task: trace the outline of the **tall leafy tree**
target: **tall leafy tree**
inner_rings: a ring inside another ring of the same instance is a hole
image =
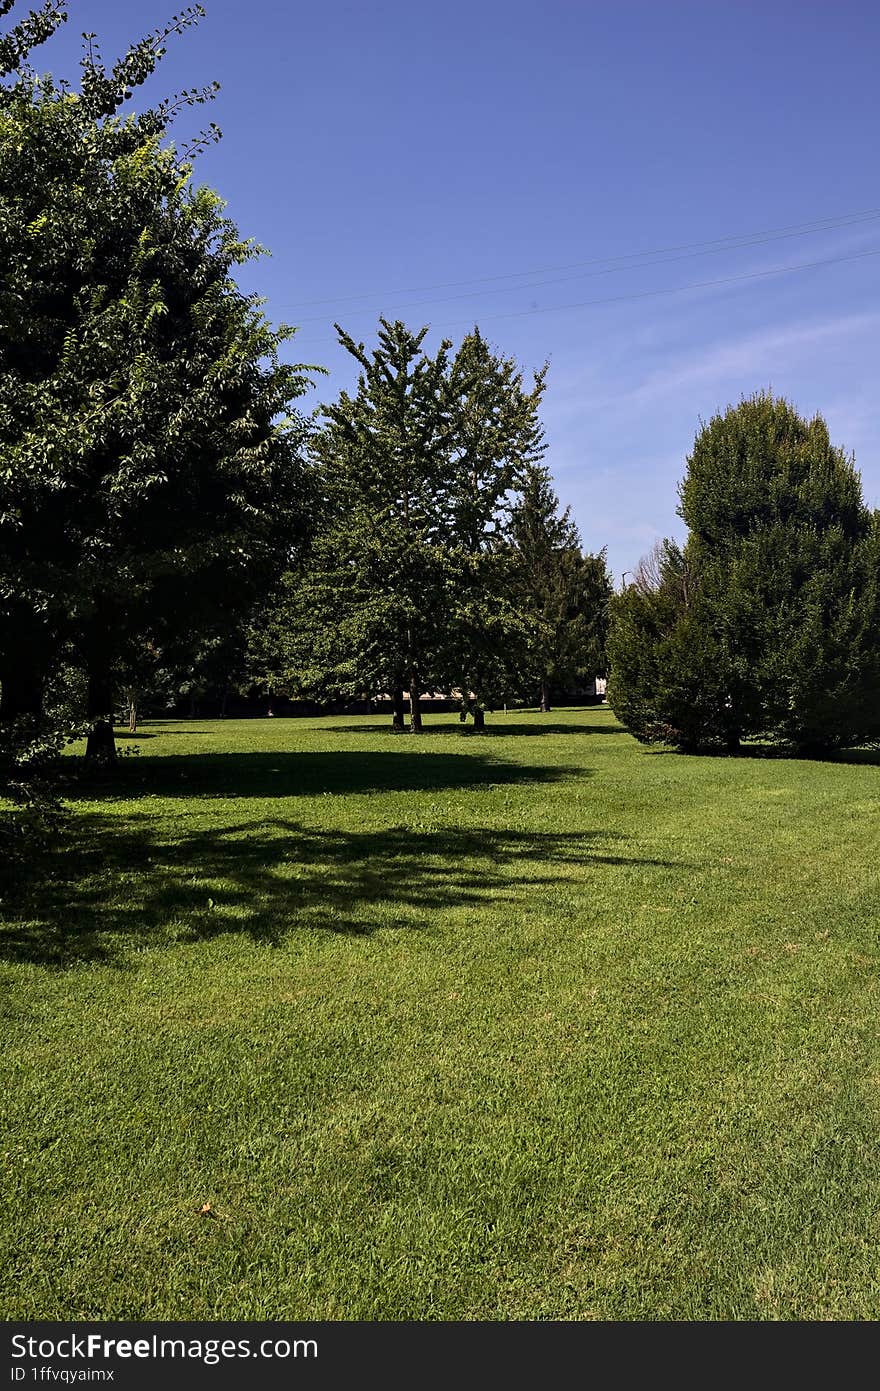
[[[492,353],[477,330],[465,338],[454,356],[447,341],[431,356],[422,349],[427,329],[414,333],[403,324],[381,320],[377,345],[372,354],[339,328],[340,340],[360,366],[357,388],[324,409],[325,425],[314,442],[314,491],[319,501],[314,542],[302,571],[287,578],[280,603],[260,636],[264,670],[290,685],[318,694],[390,690],[394,699],[394,728],[403,728],[404,691],[409,695],[411,730],[421,729],[420,696],[425,689],[456,687],[483,695],[499,680],[511,634],[521,622],[505,579],[511,570],[507,531],[511,491],[521,486],[524,468],[542,447],[537,408],[543,388],[543,372],[527,392],[515,364]]]
[[[462,342],[451,364],[449,379],[449,414],[451,427],[448,445],[446,538],[451,581],[437,672],[446,685],[461,689],[464,712],[470,708],[477,730],[484,726],[484,705],[497,703],[517,682],[528,640],[528,626],[517,599],[515,563],[510,550],[511,518],[515,502],[547,448],[538,411],[546,387],[546,365],[535,373],[529,387],[516,360],[496,353],[477,327]]]
[[[443,343],[432,358],[421,349],[427,329],[413,333],[401,323],[382,321],[375,350],[371,354],[339,327],[339,340],[361,366],[355,394],[344,392],[324,410],[325,423],[314,443],[314,490],[319,500],[315,539],[303,577],[288,581],[287,589],[292,605],[284,620],[289,640],[286,662],[304,688],[325,693],[385,689],[394,694],[395,728],[403,728],[403,690],[409,693],[412,730],[421,729],[420,694],[433,675],[432,660],[449,593],[444,544],[444,465],[448,428],[446,382],[449,344]]]
[[[90,35],[78,93],[21,67],[24,47],[59,23],[64,7],[52,4],[14,29],[4,52],[17,65],[0,94],[0,441],[6,466],[0,486],[2,632],[0,642],[0,720],[37,714],[53,654],[66,647],[88,673],[89,753],[112,759],[113,673],[136,634],[178,642],[228,625],[278,567],[289,563],[300,529],[303,422],[290,405],[308,386],[304,370],[281,361],[281,349],[291,330],[272,328],[234,279],[235,268],[259,253],[225,217],[217,194],[192,185],[192,148],[181,156],[165,139],[179,108],[206,101],[212,91],[191,91],[139,114],[123,114],[132,91],[154,71],[169,37],[195,24],[204,12],[194,5],[131,49],[107,70]]]

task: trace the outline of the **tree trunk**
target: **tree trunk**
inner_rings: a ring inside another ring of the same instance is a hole
[[[53,664],[54,650],[57,644],[37,616],[27,606],[13,603],[4,615],[3,632],[4,639],[2,665],[0,669],[0,720],[4,723],[23,718],[39,720],[43,714],[46,676]]]
[[[20,660],[16,665],[5,668],[0,679],[0,721],[5,723],[20,717],[28,717],[39,718],[43,712],[43,689],[44,683],[42,674],[26,663]]]
[[[545,677],[541,682],[540,709],[542,713],[549,713],[551,710],[549,685]]]
[[[87,761],[108,766],[115,764],[117,758],[113,722],[113,692],[112,681],[105,669],[94,669],[89,673],[87,712],[92,724],[87,740],[86,757]]]
[[[229,688],[225,687],[223,693],[220,707],[219,716],[221,719],[226,718],[227,706],[229,694]]]
[[[404,692],[402,684],[394,686],[392,694],[392,703],[393,715],[392,728],[393,732],[404,732]]]
[[[422,732],[422,718],[420,704],[420,684],[417,671],[412,670],[410,674],[409,692],[410,706],[410,732],[414,734]]]
[[[137,701],[135,693],[131,693],[129,697],[129,732],[133,734],[136,733],[138,720],[137,713]]]
[[[473,708],[474,728],[475,732],[485,732],[485,715],[484,708],[479,699],[474,699]]]

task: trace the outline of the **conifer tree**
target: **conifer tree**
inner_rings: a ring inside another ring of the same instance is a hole
[[[431,666],[448,597],[445,558],[445,466],[447,342],[432,357],[421,350],[427,328],[413,334],[403,323],[381,321],[376,349],[371,353],[338,327],[340,341],[361,366],[355,394],[344,392],[324,410],[326,424],[313,441],[314,491],[318,500],[314,541],[302,575],[287,578],[280,620],[274,626],[282,631],[281,678],[318,695],[388,690],[394,695],[394,728],[403,729],[403,692],[409,695],[411,731],[421,730],[420,692],[435,675]]]
[[[391,692],[396,730],[403,727],[404,691],[409,695],[411,731],[421,729],[421,691],[458,687],[470,702],[479,728],[483,704],[503,686],[523,626],[513,591],[508,528],[511,493],[521,486],[528,466],[544,449],[536,410],[544,387],[541,372],[528,392],[516,364],[493,353],[477,331],[467,336],[453,356],[447,340],[432,357],[422,349],[427,329],[414,333],[403,324],[381,320],[377,346],[371,353],[338,327],[340,341],[361,366],[355,394],[344,393],[324,410],[326,424],[314,441],[315,538],[302,570],[286,577],[278,606],[256,637],[264,678],[313,695]]]
[[[851,458],[832,444],[823,419],[803,420],[789,403],[761,392],[712,419],[698,434],[681,489],[681,514],[690,529],[682,558],[689,580],[684,589],[676,586],[671,548],[657,593],[644,595],[633,585],[615,604],[610,699],[626,721],[638,709],[633,732],[656,732],[684,747],[736,746],[742,737],[769,738],[803,753],[819,753],[880,738],[880,611],[876,525],[862,499],[860,480]]]
[[[532,467],[512,515],[511,538],[515,553],[520,608],[527,620],[526,666],[530,682],[539,689],[541,711],[549,712],[552,687],[570,688],[605,671],[604,651],[611,586],[603,553],[585,556],[569,507],[560,515],[560,505],[545,467]]]

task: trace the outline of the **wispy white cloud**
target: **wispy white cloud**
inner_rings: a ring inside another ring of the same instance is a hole
[[[855,338],[880,331],[880,312],[847,315],[816,322],[803,322],[747,335],[734,342],[724,341],[703,347],[679,359],[672,365],[650,374],[635,387],[606,396],[602,403],[632,410],[700,384],[739,380],[746,376],[751,383],[768,378],[795,359],[834,340]],[[600,404],[595,398],[590,404],[594,406]]]

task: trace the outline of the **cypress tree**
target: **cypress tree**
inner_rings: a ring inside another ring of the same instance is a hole
[[[697,436],[680,491],[680,514],[689,527],[685,549],[667,548],[655,588],[633,585],[618,599],[611,648],[614,667],[609,697],[621,716],[642,737],[665,738],[683,748],[736,747],[741,737],[769,739],[800,752],[816,754],[880,738],[880,614],[877,525],[862,499],[860,479],[850,455],[832,445],[823,418],[803,419],[788,402],[762,392],[714,417]]]

